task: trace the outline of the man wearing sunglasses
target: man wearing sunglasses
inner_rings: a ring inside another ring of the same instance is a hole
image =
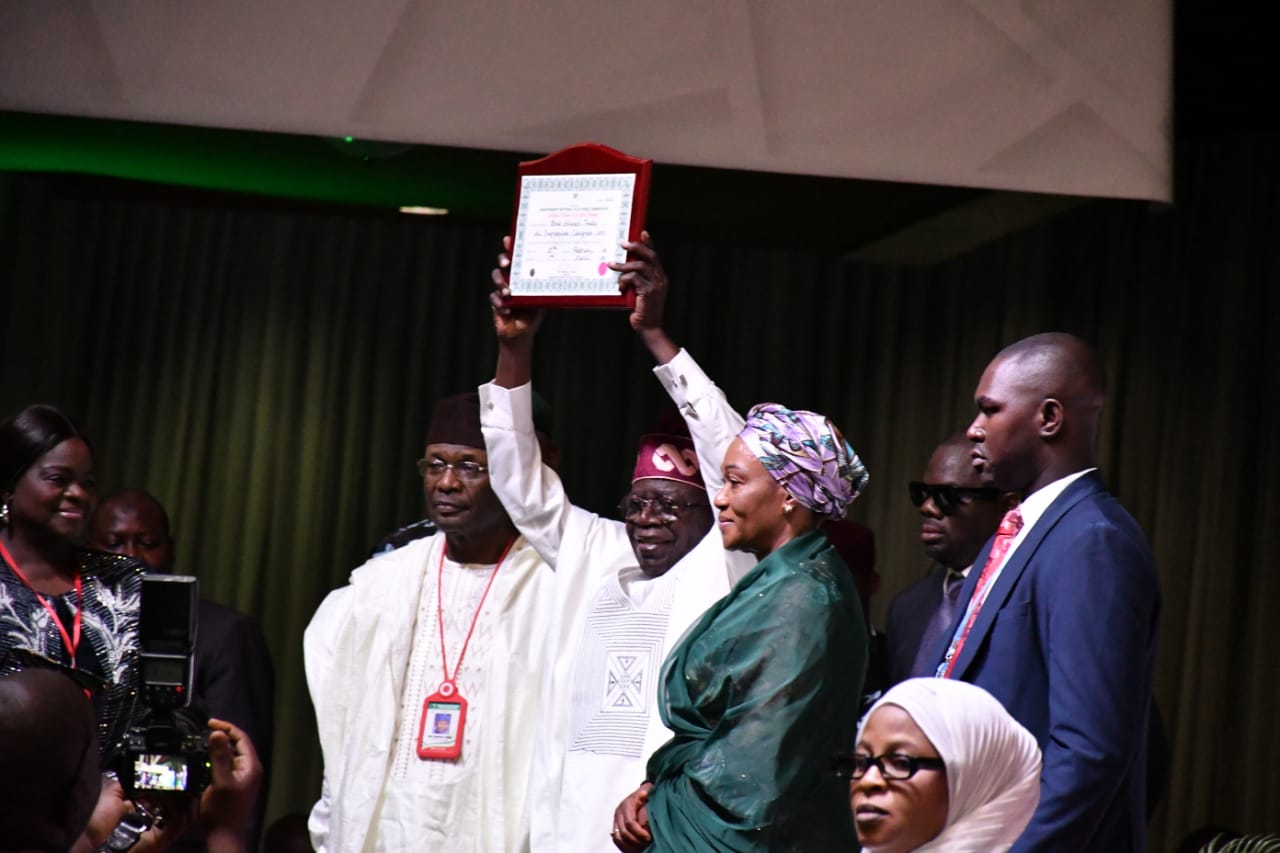
[[[960,607],[960,591],[979,551],[995,532],[1004,514],[1018,503],[1017,494],[983,486],[970,460],[971,444],[964,433],[957,433],[935,449],[923,474],[923,481],[909,483],[908,494],[921,516],[921,540],[925,553],[936,565],[925,577],[900,592],[889,604],[885,633],[888,645],[890,686],[910,677],[932,675],[937,667],[931,649],[954,619]]]

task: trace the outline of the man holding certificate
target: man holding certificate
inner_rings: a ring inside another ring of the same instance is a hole
[[[642,437],[629,493],[618,508],[624,522],[603,518],[571,504],[556,473],[542,463],[530,407],[533,342],[542,314],[509,307],[505,253],[494,275],[493,305],[499,352],[495,381],[481,388],[481,421],[492,469],[492,486],[516,527],[555,571],[555,593],[532,778],[531,846],[534,853],[607,853],[614,850],[611,834],[614,807],[644,778],[647,757],[672,735],[662,724],[654,702],[660,666],[680,635],[755,562],[744,555],[727,555],[715,526],[708,495],[720,489],[719,458],[700,458],[687,435],[659,434]],[[743,421],[688,355],[661,336],[670,349],[650,347],[661,364],[654,371],[686,417],[724,441],[701,446],[725,448]],[[661,297],[647,301],[645,294],[666,289],[666,278],[647,234],[642,242],[622,244],[632,259],[611,265],[624,286],[635,288],[638,300],[630,321],[649,344],[645,330],[661,329]]]

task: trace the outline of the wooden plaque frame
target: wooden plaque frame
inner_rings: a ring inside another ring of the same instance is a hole
[[[622,174],[635,174],[628,238],[638,242],[644,229],[653,160],[633,157],[602,144],[589,142],[570,146],[539,159],[520,163],[517,170],[518,179],[529,175]],[[569,295],[512,295],[509,300],[511,307],[608,308],[634,309],[635,293],[628,289],[614,295],[573,296]],[[518,180],[513,206],[511,232],[514,242],[520,209],[522,181]]]

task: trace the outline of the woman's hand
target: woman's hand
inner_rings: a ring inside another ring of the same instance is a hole
[[[624,853],[640,853],[653,841],[650,833],[646,805],[653,785],[645,781],[638,789],[622,801],[616,809],[614,817],[614,828],[611,834],[614,844]]]

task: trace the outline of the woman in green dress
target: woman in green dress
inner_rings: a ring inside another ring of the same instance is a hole
[[[647,763],[647,780],[615,810],[614,843],[626,853],[659,853],[853,850],[856,843],[845,790],[829,771],[830,757],[853,743],[868,645],[865,623],[849,571],[819,526],[823,520],[841,517],[868,480],[864,466],[837,428],[822,415],[765,404],[753,408],[722,462],[725,485],[714,501],[725,547],[755,553],[761,561],[695,624],[665,662],[659,696],[661,719],[675,734]]]

